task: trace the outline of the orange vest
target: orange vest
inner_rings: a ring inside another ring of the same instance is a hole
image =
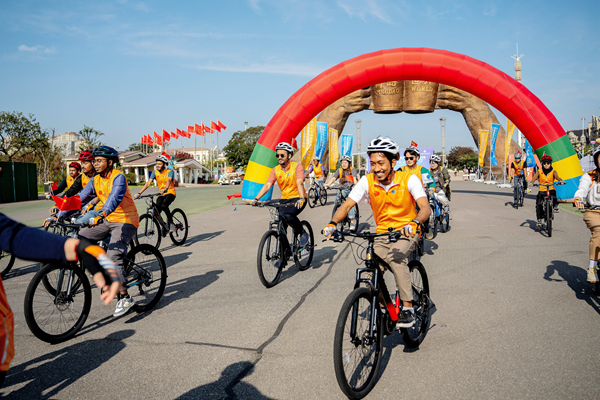
[[[319,162],[315,167],[313,163],[313,171],[315,175],[316,178],[319,179],[323,177],[324,175],[322,168],[322,166]]]
[[[4,288],[0,278],[0,318],[3,318],[0,322],[0,371],[8,371],[10,362],[12,361],[15,352],[14,347],[14,315],[9,306]]]
[[[135,204],[128,187],[121,203],[111,214],[106,217],[107,221],[115,223],[128,223],[133,225],[137,228],[139,225],[139,218]],[[113,169],[107,178],[103,178],[99,175],[94,176],[94,188],[97,196],[103,204],[106,202],[112,190],[114,180],[116,176],[124,174],[117,169]]]
[[[85,188],[88,182],[92,180],[93,180],[93,175],[90,179],[84,172],[82,175],[81,173],[81,178],[82,188]]]
[[[162,173],[158,171],[158,169],[154,170],[155,177],[159,190],[163,190],[166,187],[168,179],[168,175],[170,171],[166,168],[165,168]],[[171,194],[176,196],[176,194],[174,186],[174,179],[172,179],[172,181],[168,191],[167,190],[165,194]]]
[[[348,174],[345,174],[343,168],[340,168],[338,174],[339,172],[339,178],[337,179],[341,180],[343,176],[347,182],[355,183],[354,182],[354,178],[351,171],[353,170],[351,169],[350,169]]]
[[[282,193],[282,199],[300,198],[299,194],[297,184],[296,170],[298,163],[290,161],[287,171],[284,171],[280,164],[275,167],[275,173],[277,182],[280,189]]]
[[[525,167],[524,162],[522,159],[521,161],[517,163],[515,160],[513,163],[516,168],[514,168],[515,170],[515,175],[520,175],[521,171],[523,171]]]
[[[378,233],[388,232],[388,228],[398,229],[410,223],[413,227],[413,232],[416,232],[416,224],[410,222],[417,217],[415,201],[408,190],[408,180],[414,174],[406,171],[396,171],[394,177],[391,187],[386,191],[377,180],[372,172],[367,175],[369,187],[369,193],[370,203],[377,226],[376,231]]]
[[[68,190],[71,187],[74,182],[76,178],[70,177],[72,176],[67,176],[66,180],[67,188]]]
[[[539,174],[538,180],[540,184],[552,184],[554,181],[554,170],[551,171],[550,174],[546,175],[543,173],[542,169],[538,170]],[[548,189],[547,188],[543,186],[539,186],[539,191],[544,192]],[[554,185],[553,185],[549,187],[550,191],[555,189]]]

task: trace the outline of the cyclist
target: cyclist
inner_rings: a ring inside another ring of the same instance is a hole
[[[63,180],[58,186],[56,190],[52,191],[52,193],[46,193],[46,198],[51,200],[51,194],[56,196],[72,186],[76,180],[81,180],[80,176],[81,166],[78,162],[71,162],[69,165],[69,175],[63,179]]]
[[[63,263],[80,260],[92,275],[95,283],[99,287],[104,289],[100,297],[107,306],[119,290],[122,279],[102,248],[84,240],[69,238],[49,233],[38,229],[27,227],[9,218],[3,214],[0,214],[0,249],[11,253],[20,259],[50,263]],[[1,387],[14,355],[14,320],[1,279],[0,280],[0,387]]]
[[[521,179],[524,190],[523,194],[527,193],[528,185],[527,179],[525,177],[525,170],[526,166],[525,162],[522,158],[522,154],[520,151],[514,154],[514,160],[511,165],[510,176],[511,180],[516,176]],[[517,183],[515,179],[515,184]]]
[[[540,184],[551,184],[556,181],[561,181],[557,171],[552,168],[552,157],[548,155],[544,154],[541,160],[542,168],[536,172],[531,181],[532,185],[538,179]],[[555,187],[551,186],[547,188],[544,186],[540,186],[537,196],[536,201],[537,227],[541,227],[544,219],[544,201],[547,189],[549,189],[553,200],[553,206],[555,213],[559,210]]]
[[[406,171],[417,176],[421,180],[424,187],[432,188],[435,189],[435,183],[431,177],[430,171],[426,168],[417,164],[420,157],[420,153],[417,147],[411,145],[405,149],[404,155],[406,162],[406,166],[400,169]]]
[[[321,189],[325,180],[325,171],[324,166],[320,164],[320,162],[319,158],[315,157],[314,157],[312,162],[308,170],[308,173],[314,173],[316,186],[317,184]]]
[[[304,188],[304,171],[301,164],[291,161],[294,149],[291,145],[285,142],[281,142],[276,147],[276,154],[278,165],[272,169],[267,181],[255,198],[251,202],[252,205],[256,205],[260,198],[268,192],[276,180],[282,194],[281,204],[286,204],[295,203],[295,207],[285,207],[279,209],[279,215],[292,227],[293,231],[296,236],[300,235],[299,246],[305,246],[308,242],[309,238],[308,234],[304,231],[298,216],[306,206],[306,196]]]
[[[439,167],[441,160],[439,156],[434,154],[430,158],[430,171],[433,181],[434,179],[435,186],[429,189],[434,191],[434,195],[437,201],[441,203],[443,207],[445,207],[447,212],[449,212],[449,199],[443,191],[449,187],[450,176],[446,169]]]
[[[150,186],[153,180],[155,180],[159,189],[159,195],[156,201],[156,205],[159,212],[163,211],[167,217],[167,226],[169,232],[174,232],[175,228],[172,222],[172,216],[169,209],[169,205],[172,204],[176,197],[176,193],[173,182],[174,178],[174,173],[172,169],[168,169],[169,159],[163,153],[156,158],[156,169],[151,174],[149,179],[141,190],[135,195],[135,199],[139,198],[142,193]]]
[[[336,171],[325,186],[327,188],[332,184],[337,181],[342,189],[336,196],[336,204],[342,204],[342,202],[346,200],[352,188],[357,181],[358,183],[358,177],[356,169],[351,167],[351,158],[348,156],[341,156],[341,168]],[[356,225],[355,214],[355,210],[353,207],[348,213],[351,223],[351,229],[354,230]]]
[[[581,177],[578,189],[575,194],[574,200],[578,208],[583,209],[584,205],[583,198],[587,201],[589,208],[585,210],[583,219],[591,233],[589,245],[589,264],[587,276],[587,281],[591,283],[596,283],[598,279],[597,272],[595,267],[600,257],[600,165],[599,167],[600,146],[593,152],[593,159],[596,168]]]
[[[397,324],[397,328],[404,328],[413,326],[415,321],[412,305],[413,293],[407,258],[415,247],[419,238],[415,236],[416,230],[416,221],[423,223],[429,219],[431,211],[422,183],[415,174],[407,170],[394,171],[394,167],[399,158],[399,149],[397,144],[389,138],[379,137],[370,142],[367,148],[367,153],[371,163],[371,172],[360,179],[349,195],[347,199],[337,211],[330,222],[323,230],[323,234],[329,238],[336,230],[337,223],[343,219],[355,204],[369,200],[377,226],[376,233],[388,232],[390,228],[401,231],[403,237],[396,242],[390,242],[384,237],[378,238],[375,243],[374,252],[386,262],[394,275],[403,305],[402,311]],[[415,201],[420,209],[417,214]]]
[[[97,218],[90,219],[91,227],[81,229],[79,233],[80,237],[96,242],[110,237],[110,241],[107,254],[110,259],[114,262],[124,277],[123,264],[123,259],[126,254],[127,248],[139,225],[139,218],[133,198],[130,193],[125,176],[122,172],[115,168],[119,160],[117,150],[107,146],[100,146],[93,151],[94,161],[94,167],[97,173],[92,184],[88,184],[81,193],[82,204],[97,196],[103,204]],[[126,287],[122,285],[120,293],[120,299],[117,303],[113,316],[120,316],[128,312],[135,303],[134,299],[128,295]],[[99,220],[104,220],[102,224],[98,224]]]

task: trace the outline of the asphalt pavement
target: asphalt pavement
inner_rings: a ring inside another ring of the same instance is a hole
[[[286,268],[278,285],[268,290],[259,281],[256,268],[257,246],[270,221],[268,211],[244,205],[222,207],[189,216],[190,232],[186,245],[174,248],[167,237],[160,247],[169,269],[166,292],[154,311],[112,318],[115,303],[103,307],[97,290],[88,320],[76,338],[56,346],[43,343],[30,333],[23,316],[23,297],[38,264],[19,260],[4,284],[15,318],[16,353],[0,396],[18,399],[228,399],[344,399],[335,377],[333,362],[333,336],[339,309],[354,285],[356,244],[322,242],[318,233],[330,220],[333,203],[332,196],[325,207],[307,208],[300,217],[311,222],[318,247],[311,267],[300,273],[293,264]],[[452,183],[451,230],[428,242],[423,260],[429,277],[432,298],[436,305],[428,334],[418,349],[407,349],[397,332],[386,338],[381,374],[368,399],[600,398],[596,377],[600,364],[600,302],[586,278],[589,233],[580,214],[562,210],[556,217],[552,238],[535,228],[534,196],[527,196],[524,208],[512,208],[512,192],[477,183],[460,181]],[[362,205],[361,229],[374,224],[368,205]],[[190,199],[202,197],[201,189],[189,189]],[[393,286],[393,277],[388,272],[387,282]],[[12,216],[9,207],[0,211]]]

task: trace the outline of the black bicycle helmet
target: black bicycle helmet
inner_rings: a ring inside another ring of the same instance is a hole
[[[112,159],[115,163],[119,161],[118,151],[112,147],[106,146],[102,145],[104,146],[100,146],[93,150],[93,153],[92,153],[94,157],[104,157],[108,159]]]

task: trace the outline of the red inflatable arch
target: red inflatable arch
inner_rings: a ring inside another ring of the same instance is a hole
[[[369,53],[343,62],[325,71],[306,84],[289,98],[269,122],[255,147],[247,169],[243,187],[242,198],[253,198],[266,181],[271,168],[277,164],[274,154],[276,143],[284,141],[290,143],[310,120],[335,101],[361,88],[384,82],[402,80],[422,80],[436,82],[456,87],[472,94],[489,103],[512,121],[527,138],[538,155],[549,154],[553,157],[555,169],[568,184],[556,187],[559,198],[572,197],[582,172],[578,159],[563,128],[544,104],[524,86],[506,74],[487,64],[467,56],[443,50],[423,48],[398,48]]]

